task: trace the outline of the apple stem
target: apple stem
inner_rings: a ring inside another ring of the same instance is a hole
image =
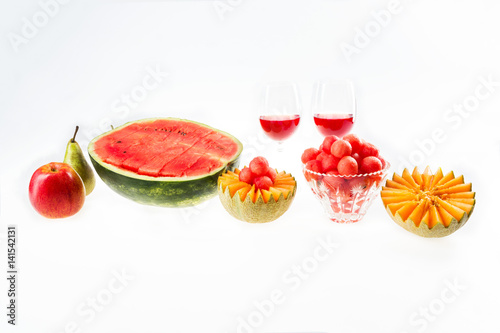
[[[74,135],[71,140],[72,143],[75,142],[76,135],[79,129],[79,126],[77,125],[75,130]]]
[[[114,130],[114,126],[113,125],[109,125],[111,126],[111,130]]]

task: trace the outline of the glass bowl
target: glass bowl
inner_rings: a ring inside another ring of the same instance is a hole
[[[360,221],[366,213],[373,200],[377,195],[388,174],[390,165],[386,160],[384,168],[376,172],[365,174],[360,174],[345,176],[333,174],[327,174],[319,173],[309,170],[303,164],[303,173],[312,191],[321,203],[328,217],[333,221],[339,223],[352,223]]]

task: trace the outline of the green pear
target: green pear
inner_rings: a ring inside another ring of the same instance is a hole
[[[65,154],[63,162],[68,164],[76,171],[83,181],[85,189],[86,195],[88,195],[92,192],[95,187],[96,182],[93,170],[87,162],[83,153],[79,145],[75,140],[75,138],[79,128],[77,125],[76,127],[73,138],[71,138],[67,145]]]

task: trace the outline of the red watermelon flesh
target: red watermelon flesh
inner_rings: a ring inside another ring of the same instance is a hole
[[[221,165],[221,164],[220,160],[210,157],[204,156],[197,160],[197,162],[193,165],[192,165],[191,169],[193,169],[191,176],[197,176],[209,173],[213,170],[218,169]]]
[[[160,119],[149,121],[145,121],[128,125],[98,139],[94,145],[94,151],[103,161],[116,167],[134,172],[140,175],[155,177],[171,177],[196,176],[205,174],[215,169],[219,168],[232,159],[239,150],[239,146],[232,138],[214,130],[198,124],[186,121],[170,119]]]

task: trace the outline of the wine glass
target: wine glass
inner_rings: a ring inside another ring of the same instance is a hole
[[[278,151],[283,152],[283,141],[289,138],[295,131],[299,124],[302,108],[297,86],[293,83],[273,83],[267,85],[264,89],[262,95],[261,107],[259,120],[262,128],[268,137],[278,142]]]
[[[316,83],[314,90],[312,105],[312,110],[314,118],[314,122],[320,133],[324,136],[335,135],[341,137],[350,132],[354,124],[356,116],[356,103],[353,85],[350,81],[340,80],[336,81],[330,80],[324,80]]]

